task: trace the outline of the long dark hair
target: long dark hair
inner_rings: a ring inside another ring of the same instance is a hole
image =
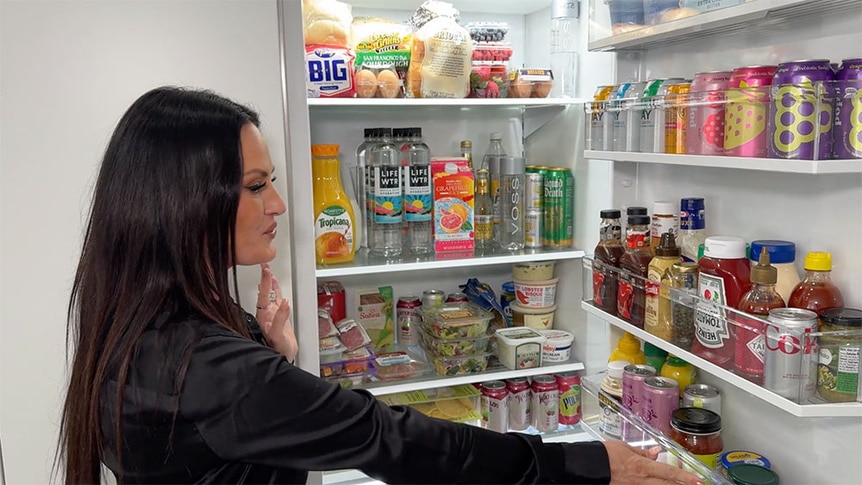
[[[248,337],[240,309],[231,296],[238,297],[233,243],[236,217],[242,180],[240,130],[246,123],[260,124],[256,112],[211,92],[163,86],[148,92],[137,99],[121,118],[106,148],[93,195],[92,206],[68,307],[67,346],[74,346],[74,358],[61,421],[58,458],[65,462],[66,483],[96,483],[101,480],[102,436],[100,429],[100,406],[105,399],[115,399],[117,457],[122,449],[121,422],[123,397],[132,354],[143,333],[167,303],[176,300],[208,318]],[[104,397],[105,381],[115,375],[119,384],[116,395]],[[233,289],[227,276],[233,267]]]

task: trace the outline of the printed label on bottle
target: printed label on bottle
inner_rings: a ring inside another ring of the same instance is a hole
[[[625,319],[631,319],[633,310],[635,297],[634,290],[634,279],[624,273],[619,276],[618,282],[617,311],[619,316]]]
[[[705,210],[691,211],[682,210],[680,216],[680,230],[698,230],[705,229]]]
[[[705,464],[711,469],[715,469],[719,452],[714,454],[693,454],[694,457],[700,461]]]
[[[725,340],[730,339],[729,325],[723,311],[719,306],[698,302],[695,320],[695,333],[699,343],[705,347],[714,349],[723,347]],[[701,273],[699,277],[699,296],[704,299],[722,305],[726,305],[726,296],[723,278]]]
[[[619,240],[621,237],[621,227],[619,224],[601,223],[599,230],[599,240]]]
[[[402,193],[401,186],[400,167],[394,166],[379,166],[373,168],[371,186],[373,186],[373,199],[374,221],[379,224],[393,224],[402,222]]]
[[[608,285],[605,285],[605,274],[602,269],[596,260],[593,265],[592,277],[593,279],[593,296],[594,304],[600,307],[605,305],[607,291],[609,290]]]
[[[860,356],[860,347],[841,347],[838,352],[838,363],[835,387],[835,392],[856,395],[858,391]]]
[[[418,165],[412,166],[404,167],[404,207],[405,219],[409,222],[427,222],[431,220],[432,197],[432,189],[430,179],[430,170],[428,165]]]
[[[329,206],[319,213],[315,225],[315,246],[318,259],[326,259],[343,257],[349,255],[353,247],[354,238],[353,229],[349,215],[343,206]]]
[[[474,229],[474,239],[477,241],[489,241],[493,239],[493,215],[474,215],[475,228]]]
[[[661,216],[653,215],[651,222],[651,237],[655,240],[659,240],[664,233],[670,233],[677,239],[679,235],[679,227],[678,220],[672,216]]]
[[[655,334],[657,328],[659,323],[659,312],[660,284],[658,280],[652,279],[658,276],[657,271],[651,270],[649,276],[649,280],[645,282],[645,311],[644,328],[647,332]]]
[[[649,230],[645,231],[638,231],[630,230],[627,232],[626,243],[627,248],[641,248],[649,246],[650,236]]]
[[[763,334],[757,334],[753,339],[746,343],[746,346],[754,357],[762,364],[764,363],[765,355],[765,338]]]

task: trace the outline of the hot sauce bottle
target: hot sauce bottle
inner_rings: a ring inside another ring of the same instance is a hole
[[[830,252],[810,252],[805,256],[804,267],[806,273],[802,281],[798,283],[791,293],[787,307],[807,309],[813,311],[819,315],[821,311],[832,308],[839,308],[844,307],[844,299],[841,292],[831,279],[832,261]]]
[[[612,315],[617,315],[618,271],[620,260],[625,250],[621,237],[620,210],[611,209],[601,211],[600,239],[594,251],[593,276],[593,302],[595,306]]]
[[[717,236],[706,238],[704,246],[704,257],[699,260],[698,299],[695,314],[695,338],[693,342],[691,352],[715,364],[730,370],[734,363],[734,348],[731,337],[729,320],[734,318],[718,305],[737,309],[743,295],[750,290],[750,264],[746,254],[746,243],[742,238]]]
[[[650,217],[645,215],[629,216],[626,232],[626,245],[625,252],[620,259],[620,267],[621,271],[618,284],[617,305],[618,316],[639,328],[644,328],[645,308],[645,284],[652,255],[649,247],[650,239]]]

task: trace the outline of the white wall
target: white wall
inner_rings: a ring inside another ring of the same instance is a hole
[[[275,0],[247,0],[117,1],[105,0],[45,1],[1,0],[0,9],[0,221],[0,430],[7,483],[48,483],[56,440],[65,376],[65,312],[98,161],[111,132],[122,113],[139,95],[158,85],[175,84],[209,88],[255,107],[262,114],[263,126],[276,167],[284,167],[285,144]],[[243,273],[245,302],[253,292],[254,271]],[[276,275],[289,275],[288,256],[283,253],[276,266]]]

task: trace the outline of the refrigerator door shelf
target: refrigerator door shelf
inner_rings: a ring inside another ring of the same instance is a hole
[[[855,174],[862,173],[862,163],[857,159],[813,160],[734,157],[724,156],[690,155],[610,151],[585,150],[584,155],[586,159],[653,164],[721,168],[728,169],[761,171],[777,173],[818,174]]]

